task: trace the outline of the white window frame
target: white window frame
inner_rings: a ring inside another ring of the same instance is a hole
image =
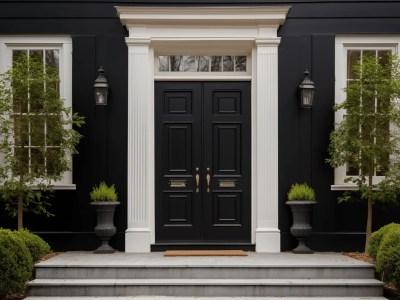
[[[400,36],[387,36],[389,35],[381,36],[382,35],[356,36],[352,35],[350,36],[336,36],[335,43],[335,104],[341,104],[346,98],[346,94],[344,90],[346,86],[347,72],[347,50],[356,50],[360,49],[365,50],[371,49],[375,50],[379,49],[386,50],[392,50],[393,54],[399,54]],[[358,190],[357,186],[351,182],[347,183],[344,182],[346,178],[351,177],[346,175],[346,165],[335,168],[334,177],[334,185],[331,186],[331,190]],[[345,110],[340,110],[335,113],[335,124],[340,123],[343,119],[345,114]],[[373,176],[373,183],[375,184],[381,181],[385,177],[381,176]]]
[[[10,68],[12,64],[12,50],[29,49],[59,49],[59,64],[60,86],[60,96],[65,102],[65,107],[72,107],[72,39],[68,36],[0,36],[0,73],[4,72]],[[61,190],[76,189],[76,185],[72,182],[72,167],[71,171],[65,172],[61,180],[52,184],[54,189]]]

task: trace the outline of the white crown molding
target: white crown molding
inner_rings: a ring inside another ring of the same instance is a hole
[[[235,24],[236,26],[251,25],[274,25],[278,26],[283,24],[290,9],[290,6],[246,6],[202,7],[153,7],[131,6],[116,6],[117,13],[123,25],[129,27],[135,24],[150,25],[168,24],[187,25],[203,24],[214,25]]]

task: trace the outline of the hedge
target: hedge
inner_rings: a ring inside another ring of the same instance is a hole
[[[380,272],[384,281],[394,284],[398,288],[400,288],[400,226],[394,226],[384,233],[377,253],[375,266],[378,272]]]
[[[52,252],[50,247],[43,239],[27,230],[23,229],[25,230],[21,230],[15,231],[13,232],[18,235],[24,242],[28,248],[32,257],[33,262],[35,263],[48,254]]]
[[[33,261],[28,248],[22,239],[18,235],[11,231],[6,229],[0,229],[0,298],[4,298],[8,293],[20,293],[24,291],[26,283],[31,276],[33,268]]]
[[[376,260],[379,249],[382,239],[390,229],[397,228],[400,230],[400,224],[395,223],[391,223],[382,227],[378,230],[372,233],[369,240],[367,251],[368,255],[374,260]]]

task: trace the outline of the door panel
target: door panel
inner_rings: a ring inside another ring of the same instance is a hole
[[[191,242],[202,241],[202,225],[201,214],[197,213],[202,209],[200,193],[196,193],[195,168],[198,167],[200,172],[201,152],[201,139],[195,137],[201,137],[201,85],[197,83],[188,83],[184,85],[177,83],[157,82],[155,92],[155,117],[156,121],[155,128],[155,195],[156,201],[155,213],[156,235],[157,242],[179,242],[183,240]]]
[[[156,243],[214,243],[251,242],[251,197],[250,193],[251,169],[250,86],[250,82],[155,82],[155,129],[156,213]]]
[[[204,135],[203,162],[211,178],[210,183],[211,187],[209,191],[204,190],[203,203],[204,214],[203,237],[203,242],[235,242],[242,243],[251,241],[251,129],[250,125],[251,107],[250,82],[206,82],[203,89],[204,112],[203,125]]]

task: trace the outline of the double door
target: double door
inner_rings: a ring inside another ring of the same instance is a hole
[[[251,239],[251,122],[250,118],[251,112],[250,82],[163,82],[155,82],[155,225],[156,243],[200,244],[249,243]]]

